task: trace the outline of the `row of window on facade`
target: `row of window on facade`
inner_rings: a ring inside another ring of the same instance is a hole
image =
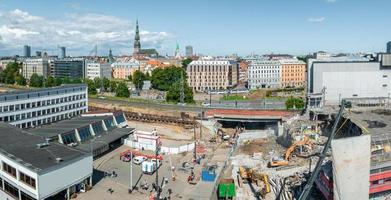
[[[16,124],[18,123],[16,121],[15,126],[19,127],[20,128],[25,128],[39,126],[43,124],[46,124],[58,121],[65,119],[71,118],[72,117],[77,116],[85,112],[85,110],[79,110],[72,112],[55,116],[38,120],[35,120],[28,122]]]
[[[193,72],[200,72],[205,71],[209,72],[216,71],[224,72],[228,70],[232,70],[226,68],[230,66],[223,66],[219,65],[215,66],[215,65],[210,66],[210,65],[205,66],[201,65],[201,66],[190,65],[188,71]]]
[[[31,118],[33,117],[37,117],[47,115],[54,113],[71,110],[79,108],[86,106],[86,102],[78,102],[80,103],[76,103],[68,105],[60,106],[58,107],[41,110],[24,113],[15,115],[0,117],[0,121],[9,122],[17,121]]]
[[[36,189],[36,180],[22,172],[16,170],[16,168],[11,166],[5,162],[3,160],[1,163],[2,171],[6,173],[15,179],[27,186],[31,188]],[[8,194],[19,199],[19,192],[18,188],[9,183],[5,180],[1,179],[1,176],[0,179],[0,189],[2,190]],[[22,191],[21,192],[21,199],[24,200],[33,200],[35,199]],[[4,189],[3,186],[3,181],[4,183]]]
[[[44,106],[51,105],[73,101],[84,99],[86,98],[86,95],[85,94],[81,94],[79,95],[75,95],[67,97],[58,98],[40,101],[36,101],[27,103],[19,104],[4,106],[0,106],[0,112],[9,112],[27,109],[32,108],[40,107]]]

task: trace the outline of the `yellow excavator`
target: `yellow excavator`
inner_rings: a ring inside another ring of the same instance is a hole
[[[284,158],[280,157],[273,157],[269,163],[268,166],[270,167],[287,166],[289,163],[290,158],[296,147],[306,145],[310,145],[311,143],[308,137],[305,137],[303,140],[297,141],[292,144],[287,150]]]
[[[264,198],[267,193],[270,193],[270,186],[267,174],[261,173],[251,168],[249,168],[244,166],[240,166],[239,169],[239,173],[241,177],[244,182],[250,182],[255,183],[258,185],[256,186],[261,186],[261,182],[263,182],[263,188],[259,191],[256,193]]]

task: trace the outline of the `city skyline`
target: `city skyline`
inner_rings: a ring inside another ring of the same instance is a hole
[[[32,46],[32,53],[38,50],[47,50],[49,54],[59,54],[58,46],[65,46],[70,56],[88,55],[97,43],[99,55],[107,55],[110,48],[115,55],[131,55],[133,49],[135,21],[139,18],[141,42],[142,48],[155,48],[162,54],[174,55],[177,42],[180,46],[181,54],[185,55],[185,46],[190,45],[194,47],[194,53],[199,53],[213,55],[225,55],[235,53],[241,55],[275,53],[287,53],[300,55],[321,50],[334,53],[341,52],[385,52],[385,43],[389,40],[384,33],[388,28],[384,26],[391,14],[386,11],[391,3],[384,0],[379,0],[374,4],[367,0],[318,0],[314,1],[306,0],[294,2],[281,0],[277,1],[242,1],[228,2],[219,0],[211,2],[204,1],[186,2],[176,0],[164,2],[142,1],[117,1],[115,4],[101,0],[95,1],[47,1],[43,0],[35,2],[0,0],[0,56],[22,55],[24,45]]]

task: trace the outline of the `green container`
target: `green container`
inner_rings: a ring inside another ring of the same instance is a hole
[[[219,184],[218,187],[218,194],[219,198],[232,198],[236,195],[234,179],[222,179]]]

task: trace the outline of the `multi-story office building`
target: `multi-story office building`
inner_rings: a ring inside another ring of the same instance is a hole
[[[111,64],[107,63],[103,63],[97,62],[86,61],[86,78],[92,79],[99,78],[109,78],[109,80],[112,76],[112,73]]]
[[[198,91],[223,90],[231,88],[238,84],[239,76],[238,63],[233,61],[225,60],[197,60],[190,63],[187,68],[188,84],[193,90]]]
[[[72,78],[84,78],[85,76],[85,71],[84,60],[82,59],[76,59],[72,58],[74,59],[67,59],[51,60],[50,63],[50,75],[54,77],[65,78],[65,77]]]
[[[76,84],[72,85],[65,85],[57,87],[33,90],[28,90],[0,93],[0,121],[6,122],[21,128],[33,127],[73,117],[81,114],[87,112],[88,108],[88,99],[87,86],[83,84]]]
[[[31,57],[31,46],[27,45],[24,45],[23,50],[23,55],[26,59],[27,58]]]
[[[60,58],[62,59],[66,58],[66,47],[60,47]]]
[[[87,192],[87,187],[92,187],[93,160],[91,154],[65,146],[60,144],[47,141],[42,137],[30,133],[25,130],[22,130],[0,121],[0,199],[4,200],[8,199],[29,200],[60,199],[70,199],[71,194],[75,193],[83,189]]]
[[[32,75],[35,74],[42,76],[46,78],[49,76],[50,72],[48,58],[44,57],[40,58],[33,58],[25,59],[24,63],[23,61],[22,73],[23,77],[29,80]]]
[[[186,57],[192,57],[194,55],[193,51],[193,47],[189,45],[190,46],[186,46],[185,49],[186,53]]]
[[[370,99],[375,99],[377,104],[382,98],[387,99],[390,97],[391,73],[391,69],[387,64],[387,59],[380,61],[379,60],[373,61],[351,60],[310,60],[308,67],[308,91],[309,107],[312,108],[322,107],[324,105],[337,105],[343,99],[350,99],[351,101],[368,99],[365,104],[373,104]],[[380,57],[386,57],[390,54],[384,54]]]
[[[138,61],[132,60],[134,61],[120,62],[115,62],[111,64],[112,70],[112,74],[113,78],[118,79],[128,79],[129,75],[133,75],[133,74],[136,70],[140,70],[140,64]]]
[[[387,44],[387,52],[386,50],[387,53],[391,53],[391,42],[390,40]]]
[[[280,70],[281,66],[279,61],[261,60],[253,60],[248,67],[248,88],[250,89],[267,88],[277,88],[281,86],[280,81]]]
[[[307,64],[302,61],[294,59],[289,59],[291,60],[280,60],[281,66],[281,87],[301,87],[305,86],[306,78],[306,65]]]

